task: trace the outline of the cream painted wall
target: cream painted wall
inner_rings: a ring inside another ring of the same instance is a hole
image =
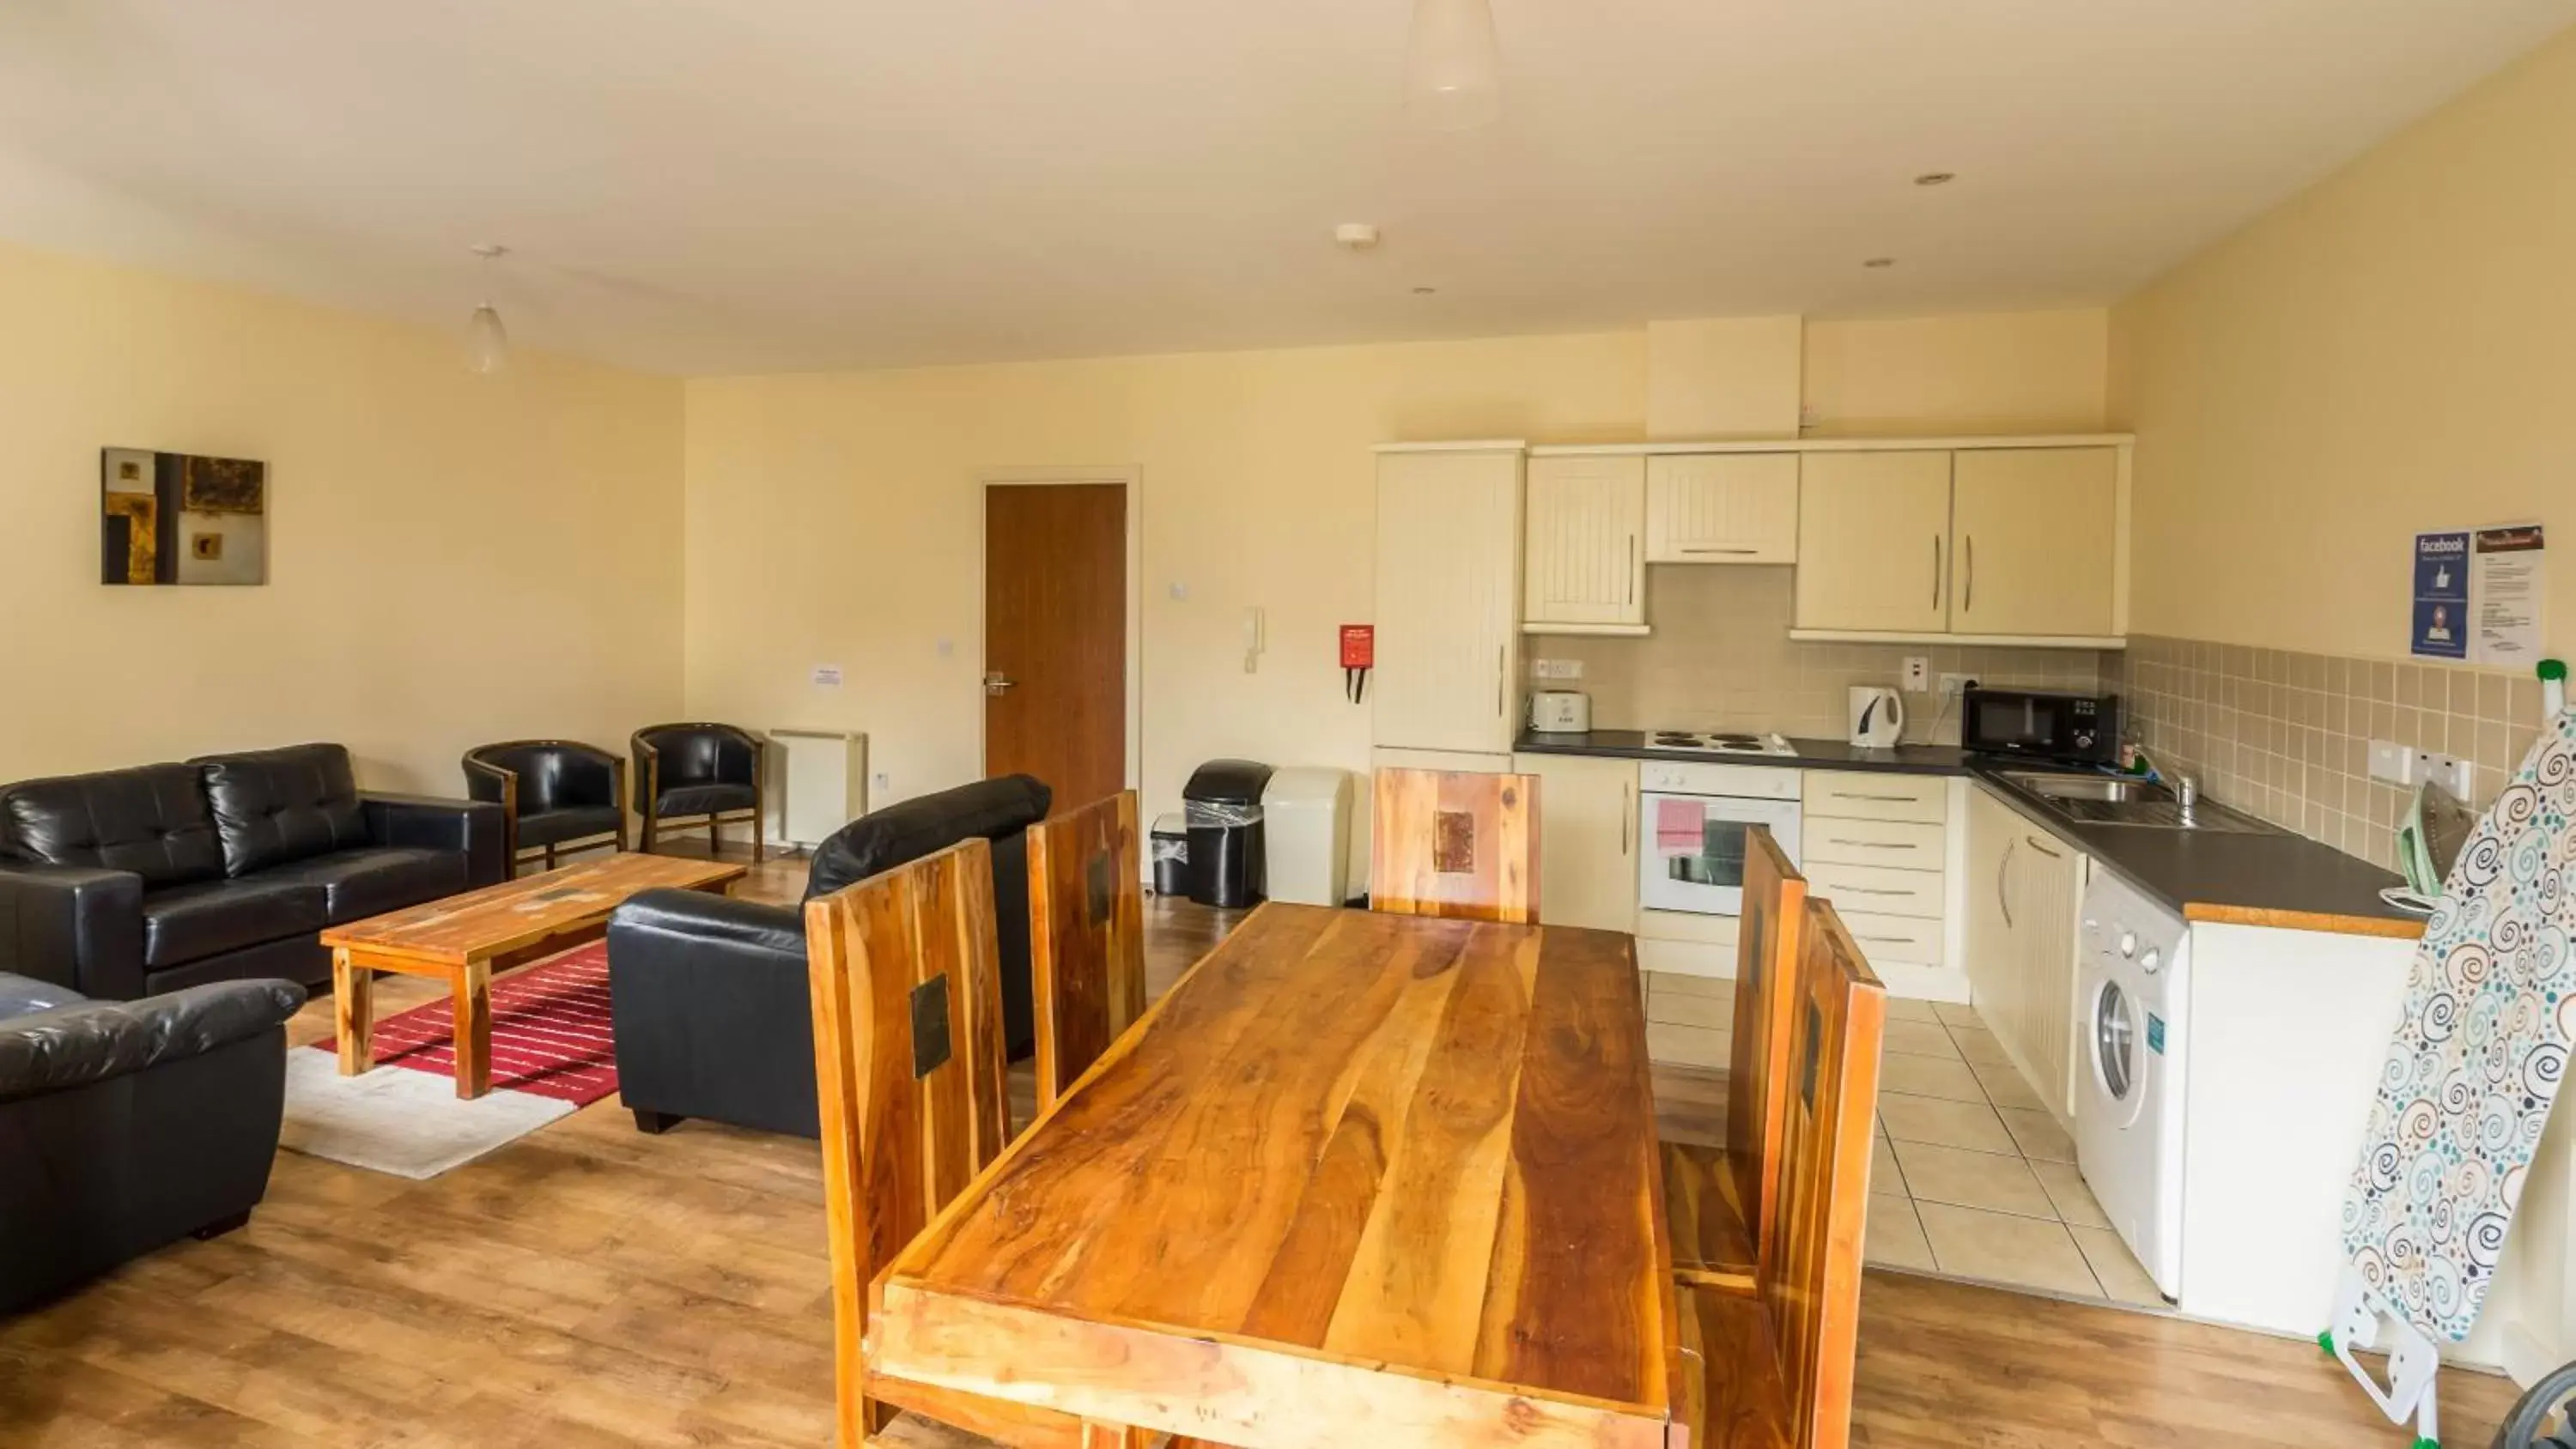
[[[458,754],[474,742],[542,734],[572,734],[621,750],[630,728],[680,706],[680,384],[613,369],[524,353],[496,379],[465,373],[457,336],[210,285],[0,245],[0,504],[8,546],[0,571],[0,781],[316,739],[348,743],[368,786],[459,793]],[[263,587],[116,588],[99,583],[99,449],[126,446],[263,459],[270,466],[270,583]]]
[[[1805,328],[1803,394],[1811,436],[1904,436],[1939,432],[2012,434],[2101,431],[2106,413],[2108,316],[2101,308],[1877,320],[1810,321]]]
[[[2114,422],[2137,431],[2134,625],[2137,632],[2331,653],[2403,656],[2407,626],[2406,552],[2414,530],[2539,519],[2560,526],[2548,623],[2558,651],[2576,648],[2576,400],[2576,287],[2567,274],[2576,228],[2576,32],[2570,32],[2121,304],[2114,313]]]
[[[1345,700],[1335,626],[1371,619],[1375,442],[1468,437],[1613,438],[1639,434],[1645,393],[1643,333],[1170,356],[1042,364],[694,381],[687,384],[688,709],[762,728],[795,725],[865,729],[874,769],[891,777],[878,802],[947,787],[981,773],[981,473],[1059,465],[1136,466],[1140,471],[1143,565],[1143,779],[1149,811],[1175,809],[1188,771],[1213,756],[1367,768],[1370,711]],[[1266,608],[1268,649],[1256,674],[1242,671],[1241,618],[1251,606]],[[836,691],[809,683],[814,664],[842,665],[847,682]]]

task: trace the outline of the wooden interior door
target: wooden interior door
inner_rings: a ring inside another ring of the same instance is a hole
[[[986,488],[985,771],[988,777],[1026,772],[1051,787],[1055,808],[1066,811],[1116,793],[1126,785],[1126,487],[1118,483],[1052,485],[990,485]]]

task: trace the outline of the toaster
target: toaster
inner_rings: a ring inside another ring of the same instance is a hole
[[[1579,691],[1542,690],[1531,693],[1529,709],[1529,726],[1535,733],[1587,733],[1590,729],[1589,695]]]

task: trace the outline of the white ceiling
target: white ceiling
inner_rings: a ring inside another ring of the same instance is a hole
[[[495,291],[518,339],[662,371],[696,374],[1591,329],[1669,317],[1788,312],[1861,316],[2112,301],[2576,19],[2571,0],[1496,0],[1507,113],[1493,130],[1454,137],[1409,129],[1399,107],[1407,0],[9,0],[0,6],[0,235],[459,326],[478,294],[470,243],[514,246]],[[1385,228],[1374,256],[1337,252],[1330,228],[1351,219]],[[1932,169],[1961,174],[1939,190],[1908,184]]]

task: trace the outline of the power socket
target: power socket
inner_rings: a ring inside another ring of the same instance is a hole
[[[1530,673],[1533,678],[1559,680],[1579,680],[1584,676],[1583,661],[1537,658],[1530,662]]]
[[[1939,696],[1945,700],[1954,700],[1962,696],[1966,689],[1978,687],[1979,682],[1976,676],[1963,673],[1944,673],[1939,676]]]

